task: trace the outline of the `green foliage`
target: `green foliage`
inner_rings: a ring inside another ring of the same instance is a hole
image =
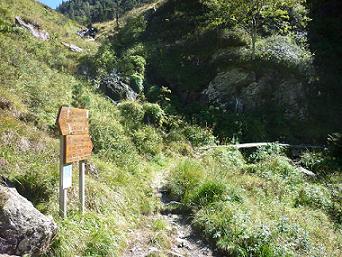
[[[142,124],[145,112],[144,113],[143,105],[139,104],[138,102],[132,101],[125,101],[127,102],[123,102],[118,105],[118,109],[120,110],[122,116],[127,123],[128,121],[133,124],[136,125]]]
[[[144,3],[151,2],[148,0],[128,0],[124,1],[120,0],[95,0],[97,1],[89,0],[81,1],[73,0],[61,2],[57,10],[66,15],[70,18],[84,24],[104,21],[111,20],[122,15],[126,12]]]
[[[94,145],[94,152],[107,159],[115,162],[121,166],[135,164],[137,160],[136,158],[137,154],[135,149],[131,143],[129,138],[125,134],[124,128],[122,127],[120,123],[114,120],[109,120],[101,118],[102,117],[92,116],[90,126],[90,132],[92,136],[92,140]]]
[[[254,173],[246,173],[250,165],[244,164],[241,157],[231,149],[214,151],[202,154],[202,157],[197,160],[188,160],[180,162],[171,173],[168,185],[170,195],[184,204],[193,214],[193,225],[226,256],[317,256],[326,255],[333,256],[339,256],[339,251],[335,248],[342,239],[340,233],[333,228],[334,224],[338,225],[338,215],[334,217],[334,222],[325,215],[331,215],[333,207],[335,213],[339,213],[338,205],[334,205],[329,189],[325,185],[320,185],[304,180],[296,169],[287,158],[278,154],[282,151],[276,146],[268,147],[262,151],[266,152],[268,157],[260,159],[253,167]],[[238,164],[239,170],[233,167]],[[330,239],[335,238],[335,243]],[[227,165],[223,164],[226,159]]]
[[[95,61],[96,73],[99,74],[104,74],[112,72],[115,67],[117,67],[117,59],[116,55],[114,51],[110,46],[109,44],[102,44],[99,48],[95,56],[94,57]]]
[[[268,144],[265,146],[258,147],[257,151],[252,154],[251,153],[250,160],[256,162],[269,159],[271,157],[273,157],[279,155],[284,155],[285,151],[285,149],[284,147],[279,145],[280,144]]]
[[[255,60],[256,45],[258,34],[262,28],[268,30],[275,30],[274,27],[276,27],[276,32],[289,32],[292,27],[291,26],[290,14],[293,9],[299,10],[305,2],[305,0],[296,1],[292,0],[283,1],[281,0],[258,0],[254,1],[240,0],[211,0],[202,2],[209,8],[209,25],[216,27],[220,25],[231,26],[240,26],[244,27],[251,37],[252,60]],[[304,16],[296,15],[297,19],[301,18],[303,26],[307,20],[305,12],[298,12]]]
[[[171,197],[177,200],[181,199],[189,192],[202,183],[206,176],[205,174],[204,167],[200,163],[193,160],[188,159],[181,162],[172,170],[169,183],[169,190]]]
[[[144,76],[138,73],[135,73],[130,76],[130,85],[134,91],[138,93],[142,93],[144,88],[143,84],[144,80]]]
[[[165,114],[162,108],[157,104],[150,103],[146,103],[143,105],[144,113],[145,111],[144,117],[144,121],[146,124],[150,124],[158,127],[163,125],[163,124],[165,120]]]
[[[74,86],[72,92],[72,106],[79,108],[85,108],[85,109],[89,108],[91,100],[89,95],[85,95],[84,88],[85,87],[80,84],[78,84]]]
[[[204,156],[203,160],[206,162],[211,163],[209,162],[214,162],[214,164],[219,166],[223,168],[231,169],[235,167],[241,168],[245,165],[246,161],[245,161],[243,156],[240,151],[236,150],[235,148],[231,149],[224,147],[226,148],[220,148],[214,149],[210,151]]]
[[[151,126],[146,126],[146,127],[139,129],[133,133],[133,141],[140,153],[145,154],[152,156],[154,156],[162,152],[162,145],[163,141],[161,137],[154,128],[150,127]]]
[[[118,64],[119,70],[121,72],[127,76],[130,76],[136,74],[144,75],[146,62],[144,58],[144,57],[137,55],[132,55],[128,56],[125,56],[121,58]]]
[[[332,206],[332,203],[330,193],[328,189],[322,186],[316,185],[304,184],[302,188],[302,189],[299,190],[299,193],[295,203],[298,207],[298,205],[309,206],[316,209],[317,208],[321,208],[325,210],[329,210]]]
[[[225,184],[215,181],[205,181],[193,192],[190,193],[184,197],[184,202],[189,206],[191,206],[195,208],[199,208],[208,205],[217,201],[223,200],[227,197],[226,194],[226,189],[227,191]]]
[[[257,47],[256,56],[257,60],[262,63],[267,62],[271,64],[278,64],[282,65],[288,69],[293,70],[298,70],[305,74],[310,74],[312,71],[312,67],[313,57],[310,52],[299,45],[292,39],[286,36],[272,36],[261,40],[257,43]]]
[[[207,145],[211,145],[215,144],[215,138],[212,133],[209,129],[206,129],[206,130],[198,126],[194,125],[192,126],[188,126],[184,128],[183,132],[185,136],[191,143],[194,147],[202,146]]]

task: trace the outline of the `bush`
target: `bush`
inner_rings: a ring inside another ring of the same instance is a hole
[[[198,126],[193,126],[195,125],[191,126],[187,126],[186,128],[184,128],[183,132],[185,136],[191,143],[194,147],[197,147],[207,145],[214,145],[216,140],[215,137],[209,129],[204,129]]]
[[[258,147],[257,151],[251,155],[249,159],[253,162],[256,162],[266,160],[270,158],[271,157],[284,155],[285,150],[286,149],[278,144],[268,144],[265,146]]]
[[[98,51],[94,57],[95,61],[95,65],[97,73],[98,74],[104,74],[112,72],[116,67],[117,65],[117,59],[116,55],[114,51],[109,44],[102,44],[98,50]]]
[[[78,84],[74,86],[72,92],[72,103],[71,103],[73,107],[82,108],[89,108],[91,100],[89,96],[90,95],[85,95],[84,89],[82,85],[83,84]]]
[[[205,179],[206,175],[205,174],[204,168],[200,163],[193,160],[188,159],[179,163],[171,172],[171,178],[168,184],[168,187],[171,197],[176,200],[181,200],[185,194],[191,191],[195,187],[202,183]]]
[[[163,141],[161,137],[155,129],[149,126],[146,126],[145,128],[139,129],[133,133],[132,138],[133,136],[133,141],[135,145],[141,154],[146,154],[152,156],[154,156],[158,154],[162,151],[163,145]]]
[[[314,208],[320,208],[325,210],[329,210],[332,206],[331,196],[329,190],[321,186],[317,185],[304,184],[301,190],[299,191],[298,196],[295,203],[296,206],[300,205],[313,207]]]
[[[96,117],[92,116],[90,127],[90,132],[92,136],[92,140],[94,145],[94,152],[99,154],[102,157],[110,160],[121,166],[126,166],[130,164],[134,164],[137,160],[136,155],[137,154],[133,144],[127,137],[123,128],[119,122],[114,120],[101,119],[100,117]]]
[[[265,61],[271,64],[280,64],[289,69],[295,69],[301,72],[310,72],[312,68],[312,54],[306,50],[302,47],[296,44],[296,42],[289,37],[285,36],[281,36],[277,35],[266,38],[257,42],[257,58],[261,63],[265,63]]]
[[[245,30],[240,28],[235,28],[237,29],[226,29],[219,32],[219,39],[221,44],[223,48],[230,47],[248,46],[250,43],[251,39],[249,35]]]
[[[240,151],[239,151],[234,148],[231,149],[227,148],[217,148],[208,152],[204,157],[204,161],[212,161],[217,165],[218,165],[223,168],[229,168],[238,167],[240,168],[244,166],[245,162],[245,161]]]
[[[226,186],[222,183],[215,181],[206,181],[198,187],[189,192],[184,198],[184,201],[187,206],[196,208],[200,208],[202,207],[210,204],[217,201],[224,200],[226,196]]]
[[[340,133],[335,133],[330,135],[329,134],[328,140],[329,150],[332,156],[333,156],[338,159],[338,161],[342,162],[342,134]]]
[[[144,57],[137,55],[132,55],[130,56],[125,56],[120,59],[118,63],[119,71],[123,73],[124,75],[129,76],[130,76],[136,73],[141,75],[142,77],[144,76],[146,61],[144,58]]]
[[[124,119],[124,121],[128,121],[133,124],[137,125],[141,125],[143,121],[144,113],[143,107],[140,103],[133,101],[126,101],[118,104],[118,108],[120,111],[121,115]]]
[[[162,126],[165,120],[165,114],[163,110],[158,104],[146,103],[143,105],[144,113],[145,111],[144,117],[144,121],[146,124],[150,124],[158,127]]]
[[[135,73],[130,76],[130,85],[133,90],[138,93],[139,93],[143,92],[144,88],[143,84],[144,80],[144,77],[138,73]]]

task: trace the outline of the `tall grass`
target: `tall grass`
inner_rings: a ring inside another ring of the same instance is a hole
[[[229,256],[340,256],[342,237],[340,222],[331,215],[331,210],[334,209],[336,214],[342,203],[333,198],[331,189],[323,184],[305,177],[297,169],[277,148],[273,146],[273,150],[266,148],[258,150],[254,155],[248,158],[254,162],[248,163],[237,150],[231,149],[224,150],[216,149],[208,152],[198,159],[189,159],[181,161],[172,171],[169,179],[168,188],[171,197],[182,203],[181,207],[191,214],[193,225],[207,239],[213,242],[220,251]]]

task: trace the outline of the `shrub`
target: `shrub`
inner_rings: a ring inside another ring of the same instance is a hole
[[[84,89],[82,85],[83,84],[78,84],[74,86],[72,92],[72,106],[79,108],[89,108],[91,99],[90,98],[88,95],[85,95]]]
[[[188,159],[180,162],[171,172],[171,176],[168,185],[169,192],[171,197],[177,200],[181,200],[185,194],[191,191],[195,187],[202,183],[205,179],[206,175],[203,166],[199,162],[192,160]]]
[[[239,151],[234,148],[231,149],[227,148],[217,148],[208,152],[204,157],[204,161],[208,161],[212,160],[216,165],[218,165],[223,168],[227,168],[238,167],[240,168],[244,166],[245,162],[245,161],[240,151]]]
[[[55,188],[57,184],[58,178],[56,173],[52,174],[49,172],[48,174],[43,171],[42,167],[32,167],[30,170],[23,174],[18,175],[14,179],[14,184],[19,193],[24,196],[31,201],[35,205],[39,205],[39,204],[48,202],[52,196],[55,192],[54,188]]]
[[[270,227],[266,224],[258,224],[257,220],[254,220],[248,212],[236,204],[228,204],[224,202],[218,202],[211,206],[210,206],[199,211],[195,216],[194,222],[195,226],[203,230],[208,239],[214,239],[218,248],[222,251],[222,250],[230,256],[273,256],[275,251],[271,241],[272,235]]]
[[[250,43],[251,39],[249,35],[244,29],[240,28],[237,28],[233,29],[226,29],[219,32],[219,36],[220,44],[221,42],[223,48],[229,47],[248,46]]]
[[[251,155],[249,159],[253,162],[256,162],[266,160],[271,157],[284,155],[285,149],[284,147],[283,147],[278,144],[268,144],[265,146],[258,147],[257,151]]]
[[[135,73],[130,76],[130,85],[135,92],[139,93],[143,92],[144,88],[143,84],[144,80],[144,76],[138,73]]]
[[[340,133],[336,133],[329,135],[328,140],[329,150],[332,156],[338,158],[338,161],[342,162],[342,134]]]
[[[187,126],[186,128],[184,128],[183,132],[185,136],[191,143],[194,147],[197,147],[207,145],[214,145],[216,140],[215,137],[209,129],[204,129],[198,126],[193,126],[195,125],[191,126]]]
[[[117,59],[116,55],[114,51],[109,44],[102,44],[98,50],[98,51],[94,57],[95,61],[95,66],[98,74],[103,74],[112,72],[112,70],[116,68],[117,64]]]
[[[154,156],[158,154],[162,151],[163,145],[162,146],[163,141],[161,137],[155,129],[149,126],[146,126],[145,128],[139,129],[133,133],[132,138],[133,136],[133,141],[135,145],[141,154],[145,154],[149,155]]]
[[[276,35],[264,39],[257,42],[257,57],[261,63],[268,62],[272,64],[280,64],[289,69],[297,69],[302,72],[307,72],[311,71],[312,67],[312,54],[308,51],[302,47],[296,44],[296,42],[289,37]]]
[[[163,110],[158,104],[146,103],[143,105],[144,113],[145,111],[144,117],[144,121],[146,124],[150,124],[158,127],[163,125],[163,124],[165,120],[165,114]]]
[[[307,183],[303,185],[303,186],[299,192],[295,203],[296,206],[300,205],[313,207],[314,208],[321,208],[325,210],[329,210],[332,206],[331,196],[329,190],[321,186],[308,184]]]
[[[137,161],[136,155],[136,151],[133,144],[127,137],[123,128],[120,123],[114,120],[101,119],[100,117],[96,117],[92,116],[90,127],[90,132],[92,136],[92,140],[94,145],[94,152],[99,154],[102,157],[110,160],[121,166],[127,166],[128,164],[132,164]]]
[[[130,56],[125,56],[120,59],[118,63],[118,67],[120,71],[121,72],[127,76],[130,76],[136,73],[141,75],[142,77],[144,76],[146,61],[144,58],[144,57],[137,55],[132,55]]]
[[[199,208],[207,205],[217,201],[223,200],[226,196],[226,186],[222,183],[215,181],[206,181],[198,187],[189,192],[184,198],[184,203],[190,207],[192,207]]]
[[[142,124],[143,120],[144,114],[143,106],[139,103],[134,101],[126,101],[118,104],[118,108],[120,111],[121,115],[124,119],[124,120],[134,124],[137,125]]]

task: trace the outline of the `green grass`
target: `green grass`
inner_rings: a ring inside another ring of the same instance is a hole
[[[339,256],[341,252],[342,233],[340,220],[335,217],[341,207],[341,202],[333,196],[333,191],[321,180],[311,180],[298,172],[288,159],[275,150],[261,149],[253,156],[254,162],[249,164],[237,150],[228,150],[216,149],[208,152],[198,159],[184,159],[171,172],[168,185],[170,196],[175,200],[181,201],[183,210],[191,214],[193,225],[208,240],[214,242],[219,250],[230,256]]]
[[[145,215],[150,215],[159,208],[150,185],[156,171],[167,167],[183,156],[188,156],[173,169],[169,182],[169,190],[172,197],[181,202],[182,209],[192,214],[194,226],[207,238],[214,241],[220,250],[238,256],[337,256],[341,251],[341,206],[339,185],[342,179],[338,172],[332,173],[324,166],[324,176],[316,180],[309,180],[297,172],[290,161],[275,148],[261,150],[247,160],[236,150],[213,150],[196,159],[192,147],[216,143],[211,131],[190,125],[176,115],[169,115],[157,104],[146,103],[142,100],[134,102],[123,102],[116,106],[93,87],[91,82],[76,73],[83,58],[94,55],[97,50],[97,43],[81,39],[75,34],[79,25],[31,0],[2,0],[0,6],[0,175],[10,182],[42,212],[53,216],[59,227],[57,236],[46,256],[120,256],[128,240],[127,230],[138,227]],[[58,133],[55,123],[58,110],[61,105],[81,106],[90,110],[90,128],[95,152],[89,162],[95,169],[87,175],[86,202],[87,212],[81,216],[78,211],[77,169],[74,172],[74,185],[69,191],[69,216],[63,221],[58,214],[58,180],[59,146]],[[50,33],[51,39],[44,42],[34,38],[25,30],[14,26],[14,18],[18,15],[37,23]],[[152,239],[154,245],[169,248],[168,229],[162,220],[155,220],[151,228],[154,232]],[[320,159],[307,154],[301,161],[318,170],[322,169]],[[74,43],[86,50],[82,53],[73,53],[61,46],[61,41]]]
[[[126,110],[117,107],[94,88],[92,84],[76,73],[83,57],[95,53],[97,48],[97,43],[81,39],[75,34],[80,25],[31,0],[21,0],[17,1],[5,0],[0,3],[1,20],[0,39],[0,101],[8,103],[0,111],[0,175],[15,186],[21,194],[31,200],[36,207],[45,214],[53,216],[58,225],[58,234],[46,256],[119,256],[127,241],[127,231],[137,226],[144,215],[150,215],[157,207],[150,184],[155,171],[168,164],[170,159],[161,152],[171,147],[163,140],[166,135],[159,126],[160,117],[148,124],[143,121],[143,117],[134,124],[125,115],[132,110]],[[78,211],[78,202],[77,169],[74,170],[74,185],[69,191],[68,218],[64,220],[60,219],[58,214],[59,148],[58,132],[55,123],[59,106],[72,105],[87,107],[90,111],[90,127],[94,148],[94,154],[89,163],[96,167],[96,171],[87,175],[86,200],[86,213],[82,217]],[[37,23],[50,34],[50,40],[43,42],[31,36],[28,31],[14,26],[14,16],[20,16]],[[62,45],[61,41],[73,43],[86,50],[82,53],[72,53]],[[136,108],[143,110],[144,103],[136,102]],[[189,147],[189,142],[182,142]],[[159,123],[154,126],[153,122]]]

